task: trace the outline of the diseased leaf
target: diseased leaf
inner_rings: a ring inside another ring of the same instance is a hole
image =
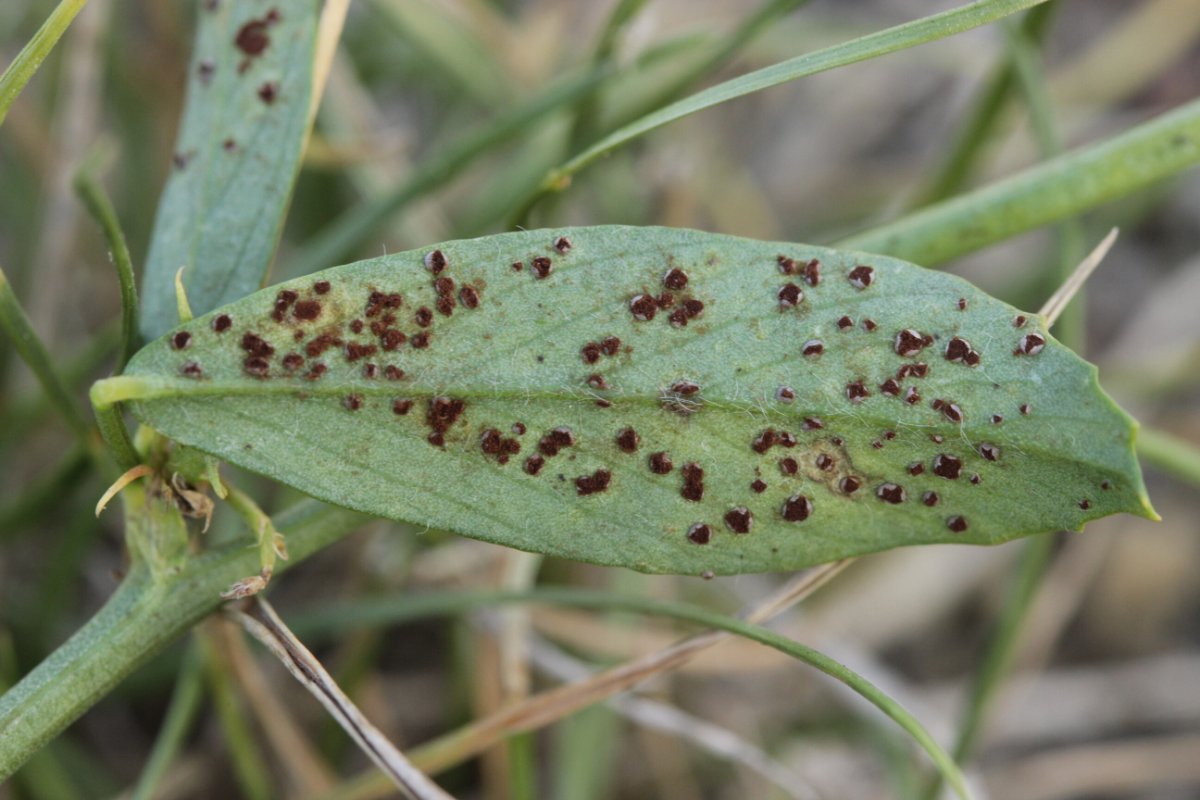
[[[265,0],[241,0],[237,2],[199,3],[196,44],[188,74],[188,99],[174,153],[172,171],[161,200],[145,268],[141,330],[146,339],[158,337],[177,321],[174,279],[179,267],[185,267],[184,280],[193,309],[200,314],[259,289],[270,263],[299,164],[308,127],[318,2],[307,0],[282,4]]]
[[[107,399],[129,401],[136,416],[171,437],[340,505],[534,551],[653,572],[728,573],[788,569],[902,545],[939,542],[995,543],[1124,511],[1153,516],[1132,451],[1134,423],[1099,389],[1094,368],[1049,337],[1042,320],[987,296],[962,280],[879,256],[662,228],[601,227],[506,234],[446,244],[340,267],[260,292],[175,330],[136,355],[125,376],[102,385]]]

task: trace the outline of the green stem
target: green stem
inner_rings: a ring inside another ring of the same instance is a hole
[[[689,604],[669,602],[602,591],[555,587],[521,591],[450,592],[362,601],[324,607],[294,624],[297,631],[337,630],[342,632],[359,626],[389,624],[434,615],[459,614],[475,609],[510,603],[540,603],[611,612],[626,612],[667,617],[734,634],[779,650],[819,670],[850,687],[896,722],[926,751],[945,777],[962,797],[967,796],[958,768],[925,729],[905,709],[860,675],[821,653],[761,626]],[[430,772],[440,771],[477,752],[477,747],[491,745],[491,738],[479,737],[473,725],[464,728],[411,750],[409,754],[414,763]],[[518,726],[507,732],[514,733],[523,730]]]
[[[179,752],[200,708],[203,695],[203,685],[201,663],[197,653],[192,651],[185,658],[174,688],[167,712],[148,759],[131,794],[131,800],[152,800],[158,785]]]
[[[70,23],[83,7],[88,0],[62,0],[35,34],[0,77],[0,124],[2,124],[12,104],[66,30]]]
[[[950,11],[916,20],[757,70],[706,89],[651,113],[616,131],[546,175],[539,187],[538,195],[565,189],[574,175],[617,148],[671,122],[725,102],[800,78],[878,57],[946,37],[993,22],[1045,0],[983,0]]]
[[[95,384],[91,393],[93,407],[98,429],[112,457],[122,472],[126,471],[141,463],[141,459],[132,443],[118,403],[96,402]]]
[[[75,190],[93,218],[101,227],[108,243],[119,282],[122,309],[121,336],[114,373],[119,374],[139,344],[137,311],[138,302],[132,261],[125,237],[112,204],[94,173],[95,163],[89,159],[76,175],[74,183]]]
[[[1136,447],[1138,455],[1146,462],[1177,479],[1200,488],[1200,448],[1172,434],[1151,428],[1142,427],[1137,434]]]
[[[89,427],[54,368],[50,354],[34,330],[30,321],[15,295],[2,269],[0,269],[0,328],[11,340],[15,349],[35,375],[44,391],[81,443],[87,446],[90,436]]]
[[[1175,175],[1200,162],[1200,100],[1195,100],[1104,142],[1051,159],[1001,181],[903,217],[891,223],[839,241],[835,247],[886,254],[928,266],[939,264],[1028,230],[1072,216]]]
[[[89,708],[142,663],[221,605],[220,594],[234,582],[257,569],[258,553],[240,544],[186,559],[180,569],[164,579],[154,580],[148,568],[137,561],[117,591],[91,620],[0,699],[0,783],[33,754]],[[308,500],[276,516],[276,527],[288,533],[291,556],[289,567],[351,532],[366,519],[362,516]]]

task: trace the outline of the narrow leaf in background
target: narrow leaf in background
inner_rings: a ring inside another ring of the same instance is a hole
[[[198,4],[199,27],[188,75],[188,100],[146,262],[143,284],[141,330],[146,339],[156,338],[177,321],[174,276],[181,266],[189,300],[197,315],[243,296],[260,287],[270,265],[299,165],[306,136],[313,88],[314,39],[321,4],[313,0],[286,3],[249,0],[240,3]]]

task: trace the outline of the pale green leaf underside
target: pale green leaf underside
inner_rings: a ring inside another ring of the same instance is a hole
[[[147,346],[104,391],[108,399],[128,399],[139,418],[168,436],[337,504],[528,550],[653,572],[728,573],[789,569],[902,545],[939,542],[995,543],[1043,530],[1077,529],[1087,520],[1122,511],[1152,515],[1133,453],[1134,423],[1098,388],[1095,369],[1049,337],[1036,316],[1014,328],[1017,311],[957,278],[884,257],[663,228],[600,227],[515,233],[441,244],[457,307],[422,329],[413,318],[439,297],[424,260],[434,247],[343,266],[255,294],[182,327],[191,337],[180,350],[174,333]],[[405,345],[350,360],[348,344],[380,345],[369,326],[387,314],[366,315],[372,291],[404,296],[391,327],[407,335]],[[671,291],[675,305],[642,322],[631,313],[632,297],[664,292],[663,275],[676,267],[688,276],[686,289]],[[436,396],[461,400],[466,408],[436,447],[427,413]],[[574,440],[531,476],[524,466],[554,428],[568,428]],[[264,377],[249,376],[243,338],[250,331],[273,346]],[[779,257],[820,260],[820,284],[780,273]],[[899,356],[893,340],[905,328],[934,338],[918,356]],[[957,335],[982,356],[976,367],[946,360],[943,352]],[[927,363],[928,376],[898,381],[902,397],[879,389],[904,364]],[[521,446],[505,464],[483,447],[488,428]],[[753,444],[767,428],[793,434],[796,444],[756,452]],[[703,468],[703,497],[685,498],[684,464]],[[782,508],[797,494],[812,503],[807,520],[787,521]],[[668,316],[690,299],[703,302],[703,313],[679,327]],[[619,337],[619,351],[586,364],[585,346]],[[724,517],[741,506],[754,517],[749,533],[734,533]],[[939,453],[962,460],[961,478],[933,474]],[[1033,356],[1012,353],[1029,333],[1046,337],[1046,347]],[[798,306],[781,310],[778,291],[790,282],[805,292]],[[577,481],[608,470],[606,489],[582,495]],[[305,348],[323,333],[345,341],[310,358]],[[860,290],[846,276],[859,264],[873,267],[871,284]],[[960,425],[930,405],[935,399],[955,403],[965,417]],[[684,404],[672,399],[671,387],[684,380],[700,387]],[[904,489],[903,503],[881,501],[876,491],[888,482]],[[658,475],[648,465],[654,452],[668,453],[674,469]],[[639,435],[636,452],[625,452],[616,437],[629,426]],[[700,522],[712,528],[708,544],[689,541],[688,530]],[[550,258],[554,270],[542,280],[530,271],[534,257]],[[273,311],[282,288],[298,293],[285,314]],[[459,291],[466,285],[478,292],[478,308],[464,308]],[[846,386],[859,380],[870,396],[852,403]],[[810,339],[824,343],[820,356],[801,355]],[[214,332],[217,313],[229,314],[231,328]],[[396,399],[414,401],[406,416],[393,413]],[[428,347],[414,348],[414,334],[429,332]],[[405,371],[402,380],[385,378],[388,365]],[[956,515],[967,521],[961,533],[947,526]],[[842,487],[849,476],[862,484],[850,495]],[[913,405],[902,396],[912,386],[922,399]],[[317,362],[328,368],[319,378],[306,379]],[[798,462],[795,475],[780,466],[788,457]],[[781,386],[796,393],[790,404],[779,397]],[[995,447],[996,461],[982,457],[983,445]],[[926,491],[939,495],[935,506],[922,502]],[[555,248],[560,236],[571,241],[566,253]]]
[[[141,326],[145,338],[157,338],[176,321],[175,273],[182,266],[191,307],[200,314],[261,287],[276,245],[308,130],[316,25],[321,3],[311,0],[281,4],[271,0],[242,0],[238,2],[199,3],[196,42],[188,74],[188,97],[175,147],[173,167],[161,199],[143,278]]]

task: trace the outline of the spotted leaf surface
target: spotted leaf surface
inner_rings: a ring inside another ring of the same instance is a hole
[[[314,0],[239,0],[235,2],[198,2],[198,24],[195,47],[188,73],[188,97],[150,247],[143,281],[141,327],[145,338],[157,338],[177,320],[174,280],[177,269],[185,267],[184,280],[192,307],[198,314],[259,289],[271,261],[300,161],[311,100],[316,23],[321,4]]]
[[[141,351],[108,391],[129,401],[136,416],[170,437],[334,503],[528,550],[653,572],[716,574],[789,569],[902,545],[942,542],[995,543],[1123,511],[1152,516],[1132,449],[1133,423],[1098,387],[1095,369],[1049,337],[1042,320],[989,297],[957,278],[879,256],[661,228],[601,227],[507,234],[451,243],[344,266],[262,291],[175,329]]]

